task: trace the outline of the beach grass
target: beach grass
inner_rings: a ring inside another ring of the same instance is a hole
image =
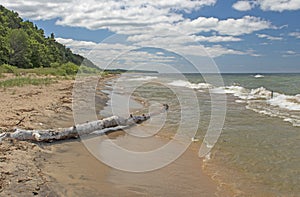
[[[18,68],[14,66],[7,64],[0,65],[0,76],[3,76],[4,73],[10,73],[16,76],[21,76],[29,74],[34,74],[40,76],[74,76],[79,73],[82,74],[103,74],[103,71],[100,70],[95,68],[91,68],[86,66],[78,66],[74,64],[69,62],[70,63],[61,64],[57,64],[53,63],[50,67],[28,68],[24,69],[22,68]]]
[[[78,66],[72,63],[68,63],[64,64],[54,64],[50,67],[45,67],[26,69],[18,68],[14,66],[7,64],[0,65],[0,87],[4,88],[17,86],[21,87],[27,85],[46,85],[54,83],[58,80],[74,80],[77,74],[84,77],[93,76],[105,76],[110,73],[95,68],[91,68],[86,66]]]
[[[17,86],[20,87],[27,85],[47,85],[57,82],[52,78],[40,78],[22,77],[18,77],[9,79],[1,81],[0,82],[0,87],[4,88]]]

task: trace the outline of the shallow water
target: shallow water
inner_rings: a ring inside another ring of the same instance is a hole
[[[215,196],[216,188],[214,184],[201,170],[201,160],[197,158],[193,151],[188,151],[180,158],[168,166],[156,171],[141,173],[130,173],[111,168],[99,161],[88,152],[85,146],[80,141],[72,141],[62,144],[56,144],[52,146],[53,152],[51,159],[44,167],[44,172],[51,177],[47,185],[56,192],[57,196],[126,196],[130,197],[134,196],[165,196],[169,197],[178,196]],[[118,141],[120,144],[128,142],[132,142],[132,146],[136,146],[140,147],[139,141],[132,141],[132,139],[128,139],[128,135],[114,133],[115,136],[108,136],[113,140]],[[95,138],[88,139],[91,147],[97,148],[99,144],[99,139]],[[158,138],[148,143],[143,147],[152,146],[162,143]]]
[[[123,75],[120,79],[123,83],[118,83],[116,93],[123,95],[129,94],[146,102],[148,106],[138,111],[146,114],[166,102],[170,105],[170,111],[165,119],[163,129],[153,128],[153,130],[160,130],[156,134],[161,136],[173,138],[177,132],[189,139],[195,136],[202,143],[211,119],[211,98],[226,94],[226,109],[227,113],[221,135],[210,153],[206,158],[203,167],[206,172],[219,184],[220,196],[226,191],[234,195],[259,196],[295,196],[300,193],[300,142],[300,74],[269,74],[262,76],[257,76],[249,74],[231,74],[223,75],[224,85],[210,83],[206,83],[201,75],[188,75],[184,78],[170,75],[131,75]],[[194,125],[198,120],[199,128],[193,133],[194,127],[188,125]],[[182,118],[188,122],[179,130]],[[197,101],[195,104],[195,98],[193,94],[196,94]],[[205,78],[216,77],[212,75]],[[199,106],[198,111],[195,109]]]

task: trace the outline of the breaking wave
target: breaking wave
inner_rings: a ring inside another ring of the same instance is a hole
[[[253,77],[255,78],[263,78],[264,76],[265,75],[258,74]]]
[[[200,90],[201,89],[208,89],[210,93],[217,94],[229,94],[233,95],[238,98],[234,102],[241,103],[245,103],[247,104],[246,108],[254,111],[258,113],[274,117],[278,117],[284,120],[293,124],[293,126],[300,126],[300,94],[294,95],[287,95],[269,90],[264,87],[253,89],[248,89],[238,85],[227,86],[221,87],[214,87],[213,85],[206,83],[191,83],[187,81],[181,80],[176,80],[168,84],[174,86],[183,87]]]
[[[300,94],[294,95],[287,95],[276,92],[271,91],[263,87],[258,88],[249,90],[243,87],[237,86],[228,86],[224,87],[214,88],[210,92],[217,93],[223,93],[232,94],[240,99],[235,102],[242,103],[248,103],[246,108],[254,111],[258,113],[266,115],[283,119],[285,121],[292,123],[293,126],[300,126]]]
[[[181,80],[178,80],[174,81],[170,83],[167,84],[169,85],[181,87],[186,87],[192,89],[206,89],[214,87],[210,84],[206,83],[199,83],[197,84],[188,82],[188,81]]]
[[[130,81],[150,81],[158,78],[154,76],[146,76],[142,77],[129,79],[127,80]]]

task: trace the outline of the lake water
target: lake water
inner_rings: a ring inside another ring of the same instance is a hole
[[[232,195],[240,196],[297,196],[300,192],[300,78],[300,74],[266,74],[262,75],[244,74],[225,74],[221,76],[224,84],[213,83],[216,75],[207,75],[203,77],[197,74],[188,74],[183,76],[168,74],[124,74],[111,84],[113,89],[111,104],[102,113],[106,116],[113,115],[129,116],[130,113],[136,114],[149,113],[159,109],[166,102],[170,107],[166,117],[153,118],[143,126],[132,132],[143,137],[152,135],[156,135],[172,139],[180,136],[200,144],[205,138],[208,129],[223,123],[220,119],[211,116],[223,116],[224,105],[226,114],[222,129],[219,137],[216,143],[206,143],[206,147],[212,148],[204,158],[203,170],[219,185],[219,193],[220,197],[224,191]],[[111,107],[116,105],[117,111],[111,112]],[[135,101],[129,99],[129,94]]]

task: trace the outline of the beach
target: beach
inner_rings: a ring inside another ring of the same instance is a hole
[[[224,87],[218,87],[213,84],[205,84],[200,75],[186,75],[186,82],[173,75],[146,74],[125,74],[108,76],[100,79],[96,88],[87,88],[79,82],[79,95],[85,95],[85,91],[95,90],[95,108],[99,119],[113,115],[128,117],[130,113],[136,115],[160,109],[162,103],[168,103],[170,108],[166,113],[153,116],[150,120],[126,129],[104,135],[44,143],[35,143],[5,139],[0,145],[1,189],[0,195],[25,196],[37,195],[43,196],[208,196],[297,196],[299,189],[299,153],[297,147],[299,147],[299,89],[287,88],[287,79],[291,85],[299,83],[297,75],[272,74],[259,78],[244,74],[223,75]],[[1,130],[9,130],[15,127],[30,129],[42,129],[74,126],[72,106],[72,97],[74,80],[58,80],[50,85],[16,87],[1,89],[3,107],[1,113]],[[212,145],[206,138],[207,129],[211,121],[211,97],[226,93],[226,117],[222,130],[216,144]],[[126,156],[114,151],[114,147],[109,145],[109,141],[123,149],[138,153],[159,150],[171,141],[175,142],[170,154],[160,154],[158,158],[150,158],[149,164],[154,164],[154,167],[149,169],[139,165],[139,160],[132,166],[128,165],[134,157],[126,161]],[[190,144],[186,151],[168,165],[157,167],[160,161],[168,161],[164,159],[176,152],[186,138]],[[195,109],[192,104],[195,98],[188,96],[190,91],[196,92],[201,116],[198,123]],[[203,142],[208,147],[213,147],[205,157],[199,157],[198,152]],[[94,116],[82,111],[82,122],[93,120]],[[177,101],[180,96],[184,97],[183,102],[188,104],[183,106]],[[195,122],[199,124],[195,134],[191,133]],[[181,122],[182,114],[188,118]],[[81,102],[86,102],[87,98],[82,97]],[[174,91],[180,91],[175,96]]]
[[[61,1],[47,0],[43,1],[31,0],[24,1],[2,0],[0,6],[0,196],[84,196],[146,196],[179,197],[183,196],[252,197],[300,197],[300,24],[296,19],[300,17],[300,0],[253,0],[219,1],[215,0],[155,1],[128,1],[114,0],[100,1],[69,0]]]
[[[36,129],[53,128],[59,122],[62,127],[73,124],[70,118],[72,113],[71,108],[71,98],[72,80],[63,80],[47,86],[29,86],[21,87],[1,88],[1,99],[0,128],[3,130],[10,130],[16,127],[27,129]],[[1,164],[1,195],[9,195],[16,196],[22,193],[26,196],[31,196],[34,194],[47,193],[49,189],[46,184],[47,181],[42,172],[41,165],[46,162],[47,159],[44,154],[45,150],[41,144],[11,140],[6,140],[1,143]]]
[[[30,196],[34,195],[43,196],[180,196],[184,195],[197,196],[213,196],[217,190],[216,184],[202,170],[202,160],[197,155],[198,144],[194,144],[178,159],[166,167],[152,172],[142,173],[132,173],[120,171],[104,164],[91,155],[79,139],[47,143],[35,143],[10,140],[6,140],[1,143],[0,162],[1,169],[0,184],[0,195],[7,196]],[[10,130],[15,127],[27,129],[44,129],[74,126],[72,115],[72,100],[73,80],[57,80],[57,82],[46,86],[34,86],[14,87],[1,89],[1,103],[0,126],[1,130]],[[97,111],[105,107],[108,97],[101,90],[106,88],[105,84],[111,77],[102,78],[97,87]],[[107,135],[108,137],[122,143],[131,141],[127,134],[121,131]],[[165,144],[166,138],[154,137],[148,144],[149,148],[157,144]]]

